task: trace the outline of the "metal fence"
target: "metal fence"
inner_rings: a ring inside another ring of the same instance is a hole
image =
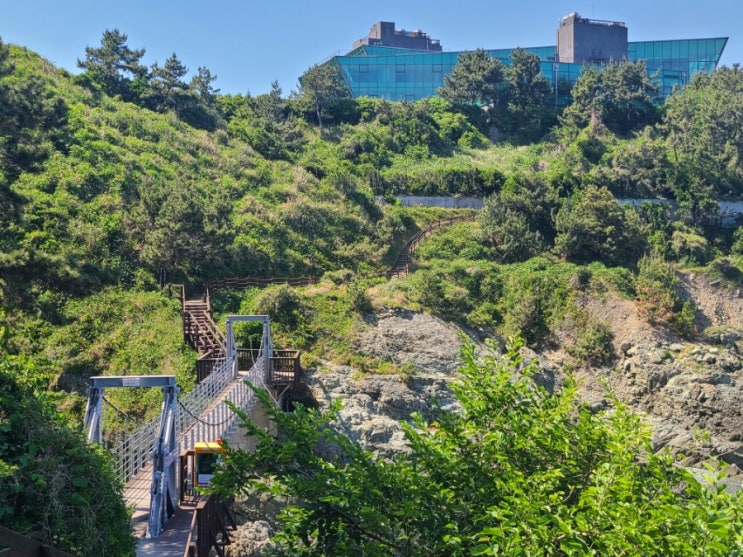
[[[192,448],[196,442],[214,440],[221,437],[227,437],[236,427],[237,417],[223,401],[227,400],[247,412],[255,402],[255,395],[245,382],[246,380],[257,386],[263,386],[265,374],[262,363],[264,358],[258,358],[255,364],[246,375],[236,375],[237,360],[222,359],[211,374],[191,391],[180,398],[180,410],[178,414],[178,433],[181,439],[181,450]],[[125,434],[120,441],[109,448],[114,458],[116,475],[121,482],[126,483],[150,463],[160,425],[160,416],[145,423],[133,432]]]

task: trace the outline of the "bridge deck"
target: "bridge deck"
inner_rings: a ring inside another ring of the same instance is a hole
[[[183,557],[186,551],[196,501],[181,502],[180,506],[166,524],[163,530],[157,538],[153,539],[146,538],[151,501],[152,465],[149,464],[130,480],[124,488],[124,498],[128,506],[133,509],[132,526],[135,537],[139,539],[137,550],[137,557],[161,556],[166,557],[176,556]],[[202,415],[207,421],[214,423],[222,421],[227,407],[219,408],[226,399],[240,407],[244,405],[251,393],[243,383],[249,373],[241,372],[212,402]],[[203,427],[197,423],[179,436],[180,446],[191,445],[198,441],[212,441],[215,436],[215,428]]]
[[[196,501],[187,501],[182,503],[171,518],[167,521],[167,526],[156,539],[140,539],[137,546],[136,553],[137,557],[149,557],[153,556],[164,557],[184,557],[191,529],[193,517],[196,507]]]
[[[126,484],[124,491],[124,498],[127,505],[133,509],[132,524],[135,538],[145,538],[148,522],[151,499],[150,491],[152,480],[152,466],[148,465]]]

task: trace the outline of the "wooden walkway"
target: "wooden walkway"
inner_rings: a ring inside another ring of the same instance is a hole
[[[417,245],[424,237],[436,231],[463,221],[475,221],[475,214],[462,216],[437,221],[429,225],[410,238],[398,254],[395,263],[387,273],[387,278],[401,277],[405,277],[409,276],[412,263]]]
[[[194,512],[196,511],[197,501],[184,501],[169,520],[166,527],[156,539],[139,539],[136,552],[137,557],[184,557],[188,549],[188,541],[191,534]]]

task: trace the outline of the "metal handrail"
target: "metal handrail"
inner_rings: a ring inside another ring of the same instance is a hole
[[[182,437],[183,448],[193,447],[194,442],[219,438],[235,427],[237,418],[222,401],[227,400],[246,411],[251,409],[255,401],[254,393],[244,381],[247,380],[256,385],[262,386],[265,373],[261,358],[247,374],[236,379],[235,367],[238,363],[223,358],[210,375],[179,400],[183,411],[179,413],[177,431]],[[119,442],[109,449],[114,457],[116,477],[125,484],[150,463],[160,423],[160,416],[145,423],[133,432],[125,434]]]
[[[286,284],[290,286],[305,286],[315,284],[319,281],[319,277],[296,277],[274,278],[262,278],[242,277],[244,278],[233,277],[219,280],[209,281],[204,284],[205,291],[207,292],[213,289],[226,288],[234,288],[238,289],[247,288],[252,286],[261,287],[278,284]]]
[[[386,273],[388,277],[408,276],[409,272],[409,264],[411,256],[413,255],[418,244],[425,236],[437,230],[450,226],[459,222],[476,219],[473,213],[472,215],[460,216],[442,220],[441,219],[429,225],[412,236],[398,253],[395,259],[395,263],[391,269]]]

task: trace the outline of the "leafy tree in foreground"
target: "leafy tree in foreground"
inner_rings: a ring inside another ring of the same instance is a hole
[[[452,556],[463,555],[572,555],[723,556],[743,550],[741,497],[725,494],[715,470],[708,472],[709,488],[699,483],[667,453],[653,454],[647,427],[616,399],[611,410],[593,413],[578,403],[573,381],[553,396],[530,380],[536,366],[522,362],[514,349],[501,359],[489,355],[478,365],[472,345],[465,347],[461,379],[452,387],[462,407],[458,412],[439,410],[439,419],[428,423],[415,414],[412,425],[403,424],[410,450],[391,461],[376,460],[334,427],[339,403],[322,412],[299,407],[290,415],[273,408],[265,391],[257,391],[277,429],[276,437],[243,417],[245,430],[259,440],[255,453],[227,448],[223,465],[213,482],[219,493],[245,493],[257,489],[292,501],[280,515],[284,525],[276,537],[278,555]],[[321,459],[316,450],[323,445],[334,448],[335,459]]]

